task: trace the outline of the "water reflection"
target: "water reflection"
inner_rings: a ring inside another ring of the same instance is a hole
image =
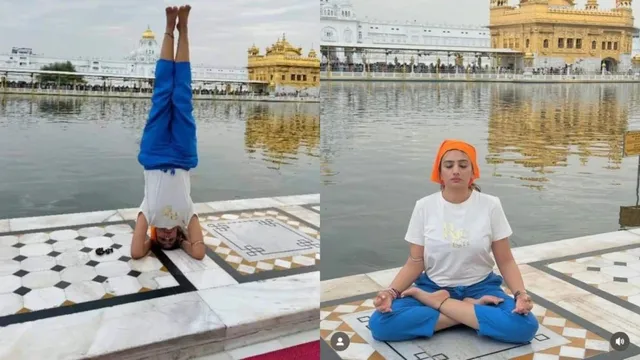
[[[297,161],[301,154],[312,157],[319,157],[320,127],[319,109],[317,104],[288,104],[275,108],[262,104],[258,104],[250,107],[247,115],[245,135],[245,147],[247,152],[254,156],[261,155],[262,160],[268,163],[268,167],[272,169],[279,169],[283,165],[288,165]]]
[[[434,155],[443,138],[460,138],[473,143],[479,151],[479,163],[482,173],[479,183],[485,193],[500,197],[514,232],[512,243],[522,246],[592,234],[618,230],[620,206],[634,203],[638,158],[620,158],[624,130],[640,128],[640,84],[575,84],[571,85],[472,83],[374,83],[324,82],[322,86],[322,168],[323,190],[323,252],[325,261],[322,270],[323,280],[400,266],[406,259],[406,245],[401,241],[416,200],[439,189],[428,178]]]
[[[628,112],[629,92],[624,88],[605,85],[585,86],[576,91],[576,85],[548,85],[526,86],[514,84],[500,84],[492,87],[488,129],[488,151],[486,162],[494,166],[493,176],[502,176],[501,170],[507,167],[503,164],[517,164],[531,171],[531,176],[518,176],[528,188],[542,189],[549,180],[548,174],[556,172],[558,168],[568,167],[571,156],[576,156],[581,166],[585,166],[595,158],[606,158],[606,163],[602,167],[608,170],[619,170],[622,162],[622,145],[623,135],[628,125]]]
[[[93,98],[42,96],[0,95],[0,213],[0,218],[24,217],[136,207],[142,199],[142,170],[137,161],[140,140],[150,107],[150,99]],[[318,180],[319,104],[259,103],[243,101],[194,101],[194,114],[198,128],[198,149],[200,161],[192,176],[192,196],[198,202],[244,198],[254,198],[318,192]],[[255,153],[248,157],[248,148]],[[264,164],[279,169],[274,171]]]

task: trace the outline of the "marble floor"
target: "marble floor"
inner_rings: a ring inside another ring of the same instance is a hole
[[[614,232],[557,242],[513,249],[527,287],[534,300],[534,312],[540,324],[539,330],[532,342],[521,346],[507,345],[477,336],[473,331],[460,326],[437,333],[433,338],[394,343],[380,342],[373,339],[368,328],[368,319],[374,310],[373,299],[378,291],[389,286],[399,269],[397,268],[324,281],[321,285],[321,338],[330,346],[332,337],[337,331],[346,334],[350,340],[349,346],[343,351],[332,350],[338,359],[432,359],[540,359],[628,358],[640,355],[640,308],[637,303],[640,292],[640,230]],[[632,343],[624,352],[615,351],[610,344],[613,333],[626,332]]]
[[[130,259],[130,245],[137,209],[126,209],[79,214],[0,220],[0,358],[23,359],[72,359],[109,354],[136,354],[145,356],[186,351],[198,356],[230,350],[317,328],[319,287],[320,213],[310,208],[319,207],[320,195],[312,194],[295,196],[200,203],[196,205],[208,249],[204,260],[194,260],[181,250],[155,250],[143,259]],[[74,333],[73,343],[63,337],[65,333]],[[98,248],[111,249],[108,254],[99,254]],[[168,347],[177,338],[187,339]]]

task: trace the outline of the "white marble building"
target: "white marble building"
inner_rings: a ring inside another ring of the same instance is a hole
[[[326,43],[355,44],[423,45],[431,46],[456,47],[490,48],[490,36],[488,28],[479,26],[424,24],[413,21],[405,21],[389,22],[366,19],[358,19],[352,4],[349,0],[321,0],[320,12],[321,18],[321,42]],[[368,62],[394,62],[396,56],[399,62],[409,62],[410,54],[403,60],[402,55],[393,55],[378,54],[369,56]],[[362,63],[361,55],[346,53],[342,50],[336,50],[331,56],[346,62],[349,56],[354,63]],[[446,51],[441,54],[421,56],[419,62],[426,64],[435,63],[439,57],[442,63],[447,63]],[[472,57],[464,59],[465,66],[476,60]],[[327,61],[327,54],[323,53],[323,61]],[[482,59],[483,63],[488,64],[488,60]],[[453,55],[449,60],[453,63]]]
[[[58,62],[65,62],[69,61],[74,65],[77,72],[82,73],[93,73],[111,75],[126,75],[148,77],[153,77],[155,69],[155,63],[159,57],[160,47],[152,30],[148,28],[143,33],[135,49],[128,55],[120,59],[105,59],[89,57],[74,58],[50,57],[34,53],[32,49],[15,47],[8,54],[0,54],[0,70],[20,69],[31,70],[40,70],[42,66]],[[197,79],[248,80],[248,75],[246,68],[230,68],[224,69],[202,64],[192,63],[192,78]]]

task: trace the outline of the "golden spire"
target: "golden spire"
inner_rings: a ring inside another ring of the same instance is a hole
[[[586,7],[587,10],[597,10],[598,8],[598,0],[587,0]]]
[[[151,29],[150,30],[150,26],[149,26],[146,28],[148,29],[143,32],[142,37],[144,39],[155,39],[155,35]]]

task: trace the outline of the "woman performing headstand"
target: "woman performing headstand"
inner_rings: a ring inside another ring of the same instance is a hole
[[[531,312],[533,305],[511,251],[509,241],[512,231],[498,198],[481,193],[474,182],[479,178],[480,170],[477,163],[475,147],[467,143],[455,140],[446,140],[441,144],[432,169],[431,180],[441,185],[441,190],[417,201],[404,239],[411,244],[409,258],[390,285],[389,289],[380,292],[374,301],[376,309],[368,322],[373,338],[380,341],[402,341],[433,336],[435,332],[461,324],[476,330],[479,335],[507,343],[522,344],[532,340],[539,327],[537,319]],[[503,280],[514,295],[509,297],[501,288]],[[493,273],[494,264],[498,265],[501,275]]]
[[[154,245],[166,250],[181,248],[195,259],[203,259],[205,252],[202,230],[190,194],[190,170],[198,165],[196,127],[193,113],[188,33],[188,18],[191,7],[188,5],[179,7],[166,7],[166,30],[162,44],[160,57],[156,65],[152,105],[142,136],[138,161],[143,166],[145,183],[144,198],[139,211],[132,240],[131,251],[132,258],[137,259],[145,256]],[[177,27],[179,34],[176,56],[174,60],[174,31]],[[148,227],[151,226],[151,237],[147,238]]]

